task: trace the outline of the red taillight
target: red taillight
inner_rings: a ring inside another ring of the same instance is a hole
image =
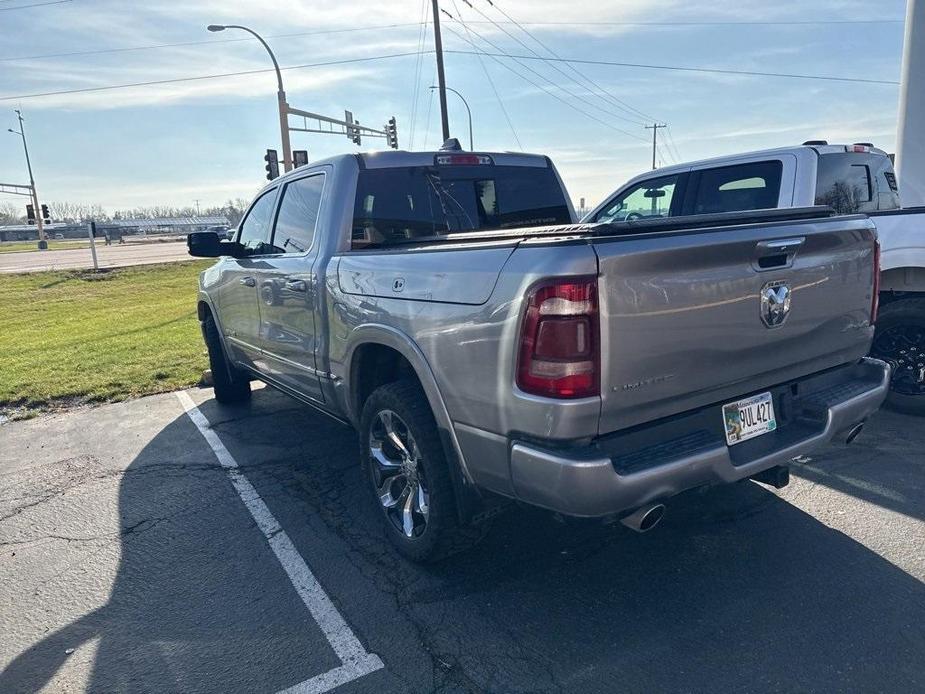
[[[486,155],[464,154],[452,154],[450,155],[440,154],[435,157],[436,164],[441,165],[490,165],[494,163],[491,157]]]
[[[879,302],[880,276],[880,247],[879,240],[875,240],[874,244],[873,259],[873,278],[872,295],[871,316],[870,321],[872,326],[876,321],[878,316]]]
[[[521,390],[533,394],[558,398],[577,398],[600,395],[599,323],[598,312],[597,283],[595,278],[569,278],[538,286],[531,291],[527,298],[527,307],[522,327],[517,374],[517,385]]]

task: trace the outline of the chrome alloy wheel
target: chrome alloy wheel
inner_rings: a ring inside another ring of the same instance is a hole
[[[397,530],[409,538],[419,537],[425,531],[429,516],[429,495],[424,477],[420,451],[406,423],[393,410],[380,410],[373,419],[370,429],[369,448],[372,475],[377,495],[387,517]]]

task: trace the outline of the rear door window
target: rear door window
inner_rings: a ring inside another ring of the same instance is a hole
[[[324,180],[324,174],[317,174],[290,182],[284,188],[277,218],[273,241],[277,253],[306,253],[312,246],[319,211]]]
[[[616,196],[594,217],[593,221],[606,223],[667,217],[669,216],[678,186],[680,175],[671,175],[641,182]]]
[[[692,172],[691,196],[687,214],[705,214],[777,208],[779,200],[783,165],[780,160],[773,160],[706,169]]]

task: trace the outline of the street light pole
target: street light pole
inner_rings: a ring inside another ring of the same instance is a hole
[[[466,100],[460,92],[452,88],[444,86],[443,88],[447,91],[453,92],[455,94],[461,99],[467,109],[468,118],[470,145],[470,151],[474,151],[473,138],[473,133],[472,116],[470,108]],[[438,89],[441,87],[435,86],[429,86],[430,90]]]
[[[42,215],[39,203],[27,145],[24,127],[24,121],[20,110],[14,109],[18,118],[20,130],[7,129],[11,132],[20,135],[22,139],[29,177],[29,181],[32,194],[33,208],[36,219],[40,249],[44,250],[47,246]]]
[[[239,29],[247,32],[254,36],[265,48],[273,63],[278,83],[278,105],[284,168],[285,173],[292,170],[292,157],[288,119],[289,107],[283,85],[281,73],[276,57],[267,42],[255,31],[242,25],[210,25],[206,28],[211,32],[218,32],[228,29]]]

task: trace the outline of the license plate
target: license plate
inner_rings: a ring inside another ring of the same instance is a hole
[[[776,422],[771,393],[764,393],[742,400],[724,405],[723,414],[727,443],[730,446],[770,432],[776,430]]]

